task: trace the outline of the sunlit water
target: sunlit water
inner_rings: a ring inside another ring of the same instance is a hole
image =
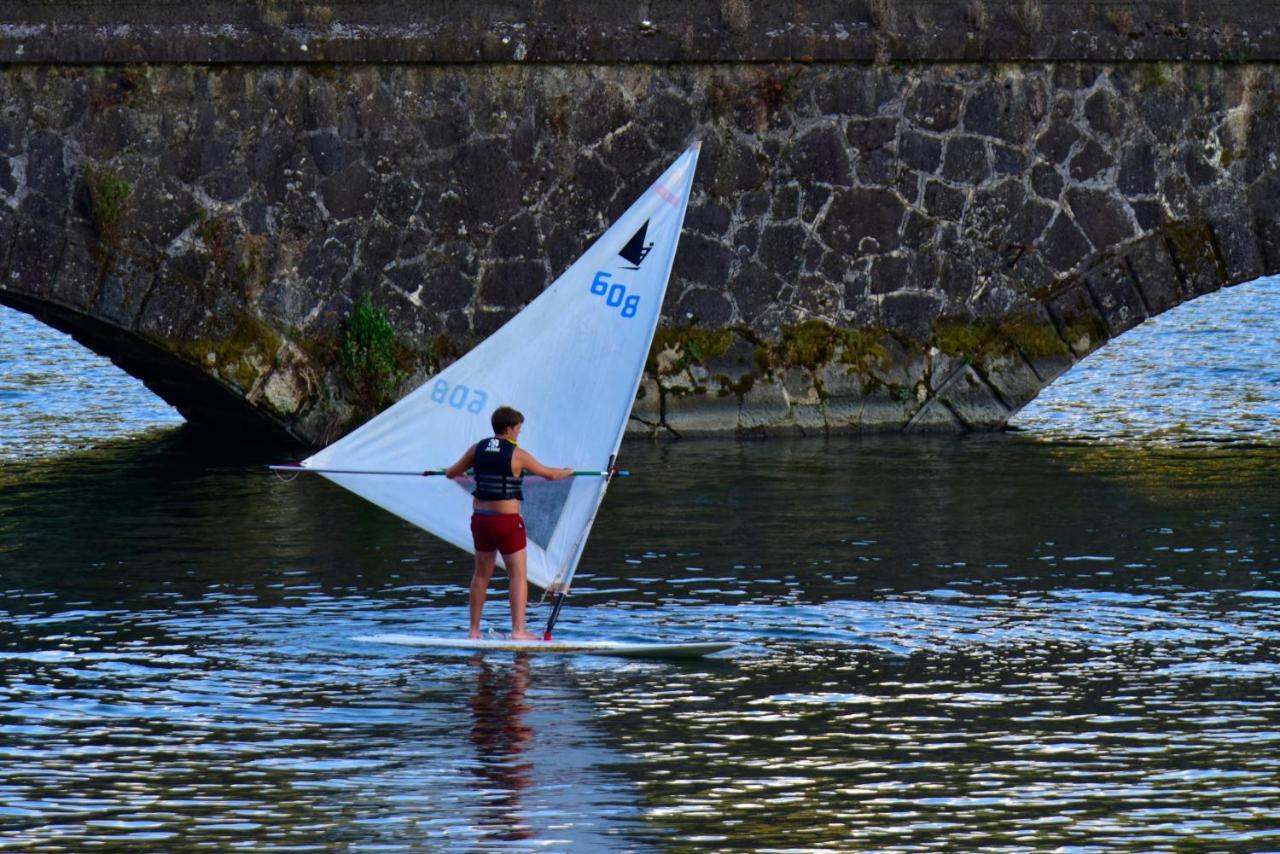
[[[142,395],[136,411],[120,404],[87,416],[79,453],[49,433],[13,441],[14,415],[5,407],[6,463],[0,464],[0,849],[149,851],[806,850],[1280,849],[1280,445],[1266,429],[1229,436],[1191,420],[1173,444],[1153,421],[1072,432],[1070,403],[1023,434],[934,439],[897,437],[623,446],[632,476],[609,491],[560,628],[561,637],[742,641],[734,653],[686,664],[573,657],[436,655],[353,640],[378,630],[460,635],[466,625],[467,558],[324,481],[262,475],[256,458],[208,449],[178,430],[118,438],[170,419]],[[486,623],[502,628],[506,609],[497,589]],[[111,383],[82,369],[75,382]]]
[[[181,425],[182,417],[133,378],[71,339],[16,311],[0,306],[0,461],[39,458],[88,447],[105,438],[134,435],[152,429]]]
[[[1150,320],[1106,345],[1053,383],[1011,421],[1013,426],[1035,432],[1039,438],[1130,440],[1180,442],[1280,442],[1280,277],[1272,277],[1206,295]]]

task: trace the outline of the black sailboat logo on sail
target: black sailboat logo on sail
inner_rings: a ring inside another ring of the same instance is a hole
[[[654,244],[651,242],[646,245],[645,240],[649,220],[646,220],[618,253],[623,258],[633,265],[630,269],[637,270],[652,249]]]

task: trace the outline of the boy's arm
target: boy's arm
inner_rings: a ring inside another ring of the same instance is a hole
[[[445,476],[449,478],[454,478],[463,474],[472,466],[474,457],[475,448],[472,445],[459,460],[445,471]]]
[[[514,467],[517,476],[527,473],[553,480],[559,480],[573,475],[573,468],[553,468],[543,465],[530,454],[522,449],[517,449],[515,454]]]

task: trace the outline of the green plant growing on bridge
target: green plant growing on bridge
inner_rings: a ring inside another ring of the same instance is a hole
[[[117,172],[109,168],[90,165],[84,171],[90,199],[90,210],[94,226],[102,242],[113,248],[118,241],[120,224],[128,214],[133,190],[132,185]]]
[[[393,329],[384,311],[374,304],[369,292],[363,292],[359,297],[338,351],[338,361],[344,379],[354,392],[355,402],[364,415],[372,415],[390,403],[391,395],[405,374],[399,365],[398,348]]]

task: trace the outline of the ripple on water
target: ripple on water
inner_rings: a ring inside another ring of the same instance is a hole
[[[609,493],[559,634],[564,637],[741,641],[734,655],[687,663],[523,656],[426,655],[352,640],[384,630],[457,635],[466,626],[467,559],[323,482],[282,483],[247,472],[256,463],[169,440],[125,442],[67,458],[4,465],[0,483],[0,846],[54,851],[117,850],[726,850],[1261,849],[1273,844],[1280,805],[1280,618],[1277,462],[1274,447],[1179,448],[1002,437],[831,440],[624,446],[635,476]],[[488,625],[503,626],[502,592],[494,590]]]

